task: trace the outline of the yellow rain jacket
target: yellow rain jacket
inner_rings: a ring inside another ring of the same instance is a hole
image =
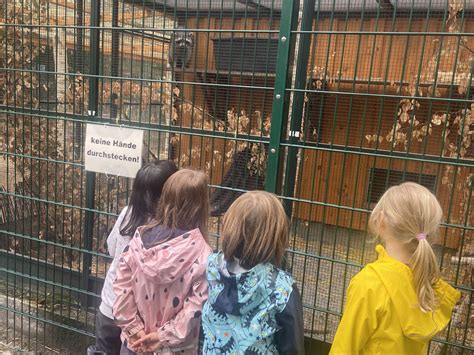
[[[378,260],[368,265],[351,280],[347,293],[347,299],[344,313],[334,339],[330,354],[334,355],[339,354],[349,355],[354,354],[405,354],[410,355],[427,354],[429,340],[448,325],[453,309],[460,297],[460,293],[441,279],[435,284],[435,290],[439,298],[439,305],[437,310],[432,312],[424,312],[419,308],[411,270],[408,266],[397,260],[390,257],[382,246],[378,245],[375,250],[379,253]]]

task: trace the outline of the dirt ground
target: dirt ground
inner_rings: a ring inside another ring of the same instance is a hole
[[[88,345],[94,342],[93,338],[76,332],[72,329],[78,326],[72,320],[59,317],[60,312],[58,308],[54,309],[48,306],[44,307],[34,299],[33,294],[40,297],[45,296],[31,288],[31,292],[22,294],[20,286],[15,289],[9,288],[7,293],[5,281],[0,278],[0,304],[10,310],[0,309],[0,354],[9,354],[8,351],[13,354],[84,354]],[[81,319],[82,325],[84,322],[84,314],[72,314],[74,318]],[[89,316],[89,323],[94,321],[92,312]],[[41,320],[46,318],[46,322]]]

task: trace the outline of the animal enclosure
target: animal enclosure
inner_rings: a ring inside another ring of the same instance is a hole
[[[368,214],[386,188],[403,181],[416,181],[437,194],[446,216],[435,247],[444,277],[463,293],[450,326],[430,345],[430,353],[467,354],[474,351],[473,288],[474,226],[473,209],[474,160],[473,130],[474,0],[429,1],[261,0],[254,1],[174,0],[40,0],[4,2],[0,6],[0,35],[4,56],[0,58],[0,125],[3,132],[0,165],[0,310],[2,341],[27,350],[64,353],[78,351],[94,341],[94,316],[99,302],[102,282],[109,264],[105,240],[117,216],[129,199],[131,179],[85,171],[83,154],[85,127],[90,123],[143,129],[145,136],[144,159],[172,159],[181,167],[201,168],[210,175],[211,216],[209,220],[212,246],[218,249],[222,214],[242,191],[263,188],[280,196],[291,219],[291,235],[285,266],[295,277],[303,298],[307,354],[327,352],[342,312],[347,284],[360,267],[374,259],[374,244],[366,234]]]

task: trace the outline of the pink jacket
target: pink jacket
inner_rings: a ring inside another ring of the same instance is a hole
[[[117,278],[114,283],[114,290],[117,296],[112,310],[117,324],[122,330],[122,340],[126,340],[143,329],[146,333],[157,332],[163,348],[160,353],[178,352],[197,353],[199,332],[202,307],[207,298],[206,262],[211,250],[198,228],[182,234],[156,227],[144,231],[140,226],[122,255],[117,272]]]

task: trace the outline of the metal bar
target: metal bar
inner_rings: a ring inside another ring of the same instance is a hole
[[[119,54],[120,38],[118,18],[119,6],[119,0],[113,0],[112,5],[113,5],[112,12],[112,26],[116,28],[115,30],[112,30],[112,50],[111,77],[119,77]],[[110,117],[114,120],[117,116],[117,106],[116,99],[112,93],[110,96]]]
[[[464,167],[471,167],[472,163],[467,160],[436,155],[424,155],[417,153],[407,153],[390,150],[374,150],[369,148],[354,146],[346,146],[335,144],[331,144],[298,143],[291,146],[311,150],[329,151],[333,150],[339,152],[351,152],[352,154],[370,156],[379,156],[414,161],[426,162]],[[202,137],[215,138],[222,137],[257,143],[263,142],[264,143],[269,142],[269,138],[261,137],[250,138],[249,136],[240,134],[238,135],[217,131],[212,131],[212,133],[206,133],[202,130],[189,128],[174,128],[167,125],[155,124],[139,124],[135,122],[131,122],[119,126],[127,128],[137,128],[141,127],[153,131],[169,133],[185,133]],[[18,112],[24,115],[33,115],[37,117],[52,119],[56,119],[56,115],[40,115],[35,109],[30,113],[23,110]],[[61,115],[61,118],[65,121],[69,121],[74,122],[78,120],[87,123],[94,123],[94,119],[83,119],[76,115],[71,115],[69,119]],[[39,160],[47,160],[46,158],[34,157],[26,154],[10,153],[3,153],[7,155],[32,158]],[[283,139],[280,145],[290,147],[290,143]],[[103,119],[104,123],[114,126],[118,126],[112,122]],[[58,162],[81,166],[81,164],[62,161],[57,161]],[[6,112],[13,113],[12,111],[6,110],[4,111],[0,110],[0,112]]]
[[[280,162],[280,143],[283,131],[286,127],[287,117],[289,106],[289,93],[285,90],[291,82],[292,66],[291,62],[294,50],[294,41],[291,40],[291,31],[295,30],[297,26],[299,4],[299,0],[288,0],[283,3],[282,11],[289,15],[282,17],[280,24],[278,51],[277,56],[276,73],[272,111],[272,121],[270,134],[269,153],[266,176],[265,187],[267,191],[273,192],[277,192],[277,183],[279,174]]]
[[[410,32],[404,31],[396,32],[398,31],[343,31],[303,31],[291,30],[290,34],[299,34],[303,33],[316,34],[338,35],[341,34],[357,36],[362,35],[387,36],[385,35],[400,36],[427,36],[466,37],[473,37],[474,33],[464,32],[424,32],[414,31]],[[69,29],[72,27],[68,25],[45,25],[37,24],[33,25],[27,24],[21,24],[1,23],[0,27],[37,28]],[[226,29],[225,32],[232,33],[271,33],[278,34],[279,30],[254,30],[234,29],[232,30]],[[195,32],[216,33],[223,32],[222,30],[216,29],[189,28],[187,29],[175,29],[172,31],[181,32]],[[136,27],[127,27],[127,31],[143,31],[158,32],[167,31],[170,30],[166,28]],[[92,26],[74,26],[74,28],[90,29],[113,30],[113,26]],[[281,22],[286,22],[285,17],[283,17]]]
[[[68,245],[56,242],[45,240],[28,235],[14,232],[6,230],[0,230],[0,233],[11,236],[27,241],[33,241],[40,245],[49,246],[54,246],[52,247],[63,249],[61,250],[75,251],[83,253],[88,253],[94,256],[98,256],[108,258],[110,258],[110,256],[106,254],[99,252],[91,251],[83,248],[72,246],[68,246]],[[105,216],[112,216],[104,213],[99,213]],[[58,206],[61,207],[63,206]],[[0,252],[1,254],[1,249]]]
[[[40,322],[64,329],[74,331],[75,333],[85,335],[90,337],[94,337],[94,334],[90,333],[88,333],[76,327],[73,327],[57,321],[49,320],[45,317],[41,317],[22,311],[10,308],[1,304],[0,309],[5,311],[14,313],[16,315],[25,316],[23,317],[28,317],[37,321],[38,322]],[[46,315],[46,310],[45,313]]]
[[[197,81],[180,81],[156,79],[147,79],[136,77],[138,78],[130,78],[126,80],[141,82],[146,81],[153,83],[181,83],[187,85],[210,86],[226,88],[240,88],[249,89],[274,90],[274,87],[244,85],[240,86],[239,85],[219,84],[205,83]],[[316,90],[291,89],[289,88],[285,91],[292,92],[315,92],[323,94],[333,94],[351,96],[378,97],[381,98],[395,98],[404,99],[408,96],[399,94],[379,94],[363,92],[352,92],[329,90],[322,90],[314,91]],[[470,99],[454,98],[432,97],[427,98],[426,96],[413,95],[409,98],[423,101],[426,100],[442,102],[452,102],[471,103]],[[75,77],[112,79],[115,77],[104,75],[100,75],[73,73],[67,73],[68,76]],[[0,68],[2,70],[6,72],[37,72],[36,70],[26,69]],[[43,74],[66,74],[64,73],[58,73],[46,71]],[[389,83],[386,80],[385,83]]]
[[[110,213],[103,211],[85,208],[72,205],[68,205],[50,200],[40,199],[27,196],[22,196],[23,199],[47,203],[48,204],[64,207],[74,208],[81,211],[94,213],[104,215],[114,216],[115,214]],[[347,206],[323,202],[314,201],[306,199],[300,198],[290,198],[286,197],[285,199],[289,199],[295,201],[302,202],[315,205],[323,206],[327,206],[337,208],[345,209],[351,211],[370,213],[370,210],[362,208],[358,208]],[[474,230],[474,226],[466,226],[458,224],[450,223],[443,223],[442,226],[468,230]],[[16,196],[15,194],[6,192],[0,192],[0,195],[5,195]],[[215,185],[209,184],[210,187],[225,189],[226,188]],[[232,190],[244,192],[245,190],[241,190],[233,188]],[[0,232],[10,233],[6,230],[0,229]]]
[[[283,196],[288,197],[293,197],[295,185],[298,157],[298,148],[293,145],[299,142],[300,134],[302,130],[301,127],[303,116],[303,110],[305,93],[301,91],[294,92],[291,112],[291,116],[289,136],[289,142],[285,178],[285,182],[283,192]],[[295,88],[300,89],[305,89],[307,80],[307,72],[311,43],[311,34],[305,33],[300,36],[296,63]],[[315,8],[315,0],[304,0],[303,7],[303,13],[301,21],[301,30],[308,31],[312,30],[314,15],[314,11],[309,10]],[[292,215],[293,204],[288,202],[290,201],[285,199],[285,207],[288,217]]]
[[[36,262],[36,271],[32,273],[27,273],[15,271],[15,265],[24,265],[29,263],[28,258],[18,254],[14,256],[14,259],[10,259],[10,263],[5,262],[4,252],[0,252],[0,271],[17,276],[23,279],[28,278],[36,282],[71,291],[81,296],[87,296],[92,300],[100,298],[100,295],[83,289],[81,285],[82,281],[82,277],[81,273],[73,270],[64,271],[62,267],[41,261]],[[70,281],[70,285],[59,283],[54,281],[55,275],[59,273],[63,273],[66,279]],[[89,286],[103,283],[103,280],[93,277],[89,277]]]
[[[75,53],[74,60],[75,58],[75,71],[81,73],[83,72],[83,51],[84,45],[83,41],[84,37],[84,31],[87,27],[84,24],[84,12],[83,14],[84,6],[84,0],[75,0],[76,22],[74,28],[77,32],[76,38]]]
[[[89,103],[88,112],[92,120],[97,115],[98,105],[98,83],[99,65],[100,43],[100,31],[98,27],[100,24],[100,0],[91,0],[91,26],[98,26],[95,28],[91,29],[91,49],[89,53],[90,63],[90,73],[94,75],[89,80]],[[84,223],[84,248],[87,250],[92,250],[92,244],[94,224],[94,214],[92,211],[95,206],[95,180],[96,174],[93,172],[86,172],[86,207]],[[89,282],[89,277],[91,270],[91,265],[92,259],[90,254],[86,253],[83,257],[82,272],[82,287],[87,290]],[[85,305],[87,308],[87,298],[84,298]]]

